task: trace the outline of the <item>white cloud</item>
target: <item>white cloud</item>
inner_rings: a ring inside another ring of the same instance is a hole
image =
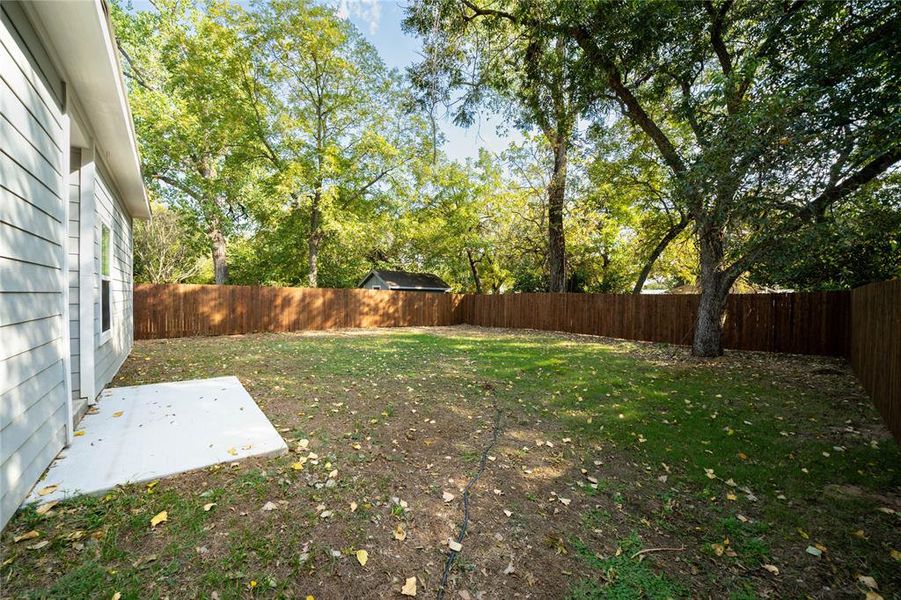
[[[349,19],[353,18],[361,21],[368,27],[370,35],[374,35],[378,30],[381,14],[381,0],[339,0],[337,7],[337,15],[343,19]]]

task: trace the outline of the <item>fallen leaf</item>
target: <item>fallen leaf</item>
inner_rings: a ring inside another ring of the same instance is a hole
[[[162,511],[153,517],[150,522],[151,527],[155,527],[161,523],[167,521],[168,517],[167,511]]]
[[[27,533],[16,536],[13,539],[14,543],[18,543],[22,541],[26,541],[40,536],[39,532],[35,530],[32,530]]]
[[[417,581],[415,575],[414,577],[406,578],[405,584],[401,589],[401,594],[407,596],[416,596],[417,588]]]
[[[895,560],[901,562],[901,551],[899,551],[895,549],[891,549],[890,554],[891,557]]]
[[[232,447],[228,449],[227,452],[230,455],[235,456],[238,454],[237,450],[233,447]]]
[[[50,511],[54,507],[58,504],[58,501],[52,501],[38,507],[35,512],[39,515],[44,515]]]
[[[209,512],[215,505],[216,507],[216,503],[208,503],[203,506],[203,510],[206,512]]]
[[[449,492],[445,491],[444,491],[442,495],[443,501],[447,503],[452,501],[455,499],[455,495]]]
[[[722,544],[714,543],[710,545],[716,555],[718,556],[722,556],[725,550],[725,548]]]
[[[351,512],[355,512],[358,507],[358,504],[354,501],[353,500],[350,504],[350,510]]]
[[[452,551],[459,552],[462,550],[462,544],[454,540],[448,540],[448,546]]]
[[[29,549],[32,550],[39,550],[47,546],[50,542],[48,540],[44,540],[42,541],[37,543],[26,547]]]
[[[560,497],[559,496],[559,501],[566,506],[569,506],[571,502],[571,499]]]
[[[292,465],[292,469],[296,471],[298,471],[303,470],[304,466],[304,462],[294,462]]]
[[[357,550],[355,554],[357,559],[361,566],[365,566],[368,560],[368,553],[365,549]]]
[[[117,411],[112,414],[112,416],[115,418],[121,417],[124,413],[124,411]]]
[[[55,484],[51,485],[45,487],[38,491],[38,496],[45,496],[50,494],[57,490],[59,486]]]
[[[871,591],[867,591],[865,599],[868,600],[884,600],[882,596],[879,594],[875,592]]]
[[[393,533],[394,540],[403,541],[406,539],[406,533],[401,524],[398,524]]]
[[[761,566],[769,572],[774,575],[778,576],[779,574],[779,569],[775,565],[769,564],[765,564]]]
[[[819,549],[813,546],[808,546],[806,550],[807,553],[812,555],[818,557],[822,555],[822,551]]]
[[[261,510],[264,511],[270,511],[277,510],[278,508],[277,504],[274,503],[270,501],[267,501],[263,506]]]
[[[878,585],[876,581],[872,576],[858,575],[857,578],[858,581],[867,587],[871,589],[878,589]]]
[[[75,431],[73,435],[76,437],[80,437],[85,435],[85,430],[77,430],[79,431]]]
[[[120,592],[116,592],[112,595],[111,600],[120,600],[121,598],[121,594]]]
[[[505,569],[504,568],[503,574],[508,575],[509,575],[515,572],[512,561],[511,561]]]
[[[512,512],[508,510],[505,509],[503,512],[507,517],[511,517],[512,516]]]

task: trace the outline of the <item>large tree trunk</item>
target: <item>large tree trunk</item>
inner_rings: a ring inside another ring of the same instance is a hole
[[[318,287],[318,263],[319,251],[322,239],[321,228],[321,215],[319,206],[320,196],[320,189],[316,189],[311,207],[310,222],[310,230],[308,240],[308,265],[309,269],[308,280],[308,286],[314,288]]]
[[[227,243],[225,237],[217,227],[212,227],[209,233],[211,244],[213,265],[214,269],[214,280],[216,285],[223,285],[228,282],[227,249]]]
[[[554,161],[552,177],[548,189],[548,242],[549,292],[564,292],[566,284],[565,261],[565,237],[563,223],[563,216],[565,197],[568,140],[563,136],[558,136],[554,148]]]
[[[692,347],[692,354],[701,357],[716,357],[722,355],[722,328],[727,296],[731,287],[735,280],[735,276],[723,271],[724,248],[722,231],[715,225],[708,224],[698,227],[700,258],[700,271],[699,284],[701,291]]]

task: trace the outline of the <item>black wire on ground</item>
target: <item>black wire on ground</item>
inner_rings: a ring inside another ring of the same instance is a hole
[[[493,405],[495,412],[495,418],[491,442],[485,447],[482,453],[477,473],[472,477],[465,487],[463,493],[463,504],[464,512],[463,519],[456,542],[461,544],[466,534],[469,520],[469,506],[470,490],[473,486],[480,478],[486,467],[489,453],[496,444],[498,440],[500,428],[501,412],[495,399]],[[443,600],[448,577],[451,569],[459,552],[453,550],[449,550],[442,578],[437,591],[437,600]]]

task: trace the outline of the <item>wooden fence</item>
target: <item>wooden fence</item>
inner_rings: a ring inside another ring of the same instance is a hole
[[[626,339],[681,344],[691,344],[699,297],[695,295],[550,294],[549,294],[465,295],[461,318],[465,323],[490,327],[522,328],[570,332]],[[730,296],[727,303],[723,342],[725,348],[779,352],[846,356],[849,343],[849,291],[831,291],[827,292],[783,294],[738,294]]]
[[[136,339],[143,339],[237,334],[259,332],[275,332],[362,327],[380,327],[452,325],[460,322],[458,315],[462,297],[455,294],[386,292],[358,289],[323,289],[240,286],[135,284],[134,289],[134,334]]]
[[[560,331],[677,344],[690,344],[698,302],[697,295],[532,294],[484,295],[395,292],[354,289],[323,289],[229,286],[137,284],[134,289],[134,327],[136,339],[365,327],[433,326],[467,324],[490,327],[521,328]],[[875,402],[896,438],[901,442],[901,281],[889,281],[846,291],[781,294],[739,294],[728,297],[723,342],[725,348],[848,357],[856,374]]]
[[[901,444],[901,279],[867,285],[851,291],[851,333],[849,359],[852,367],[858,378],[873,400],[896,440]]]

